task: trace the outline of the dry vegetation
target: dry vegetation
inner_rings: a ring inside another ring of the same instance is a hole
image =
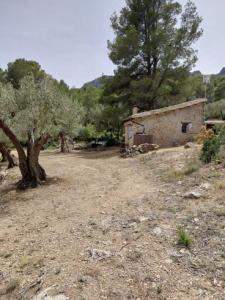
[[[121,159],[117,150],[101,152],[76,152],[64,155],[51,152],[42,153],[41,158],[50,176],[48,183],[37,189],[31,189],[25,192],[17,192],[12,184],[19,178],[18,169],[9,170],[6,181],[0,186],[0,299],[38,299],[33,297],[51,287],[53,295],[63,294],[71,300],[78,299],[186,299],[224,299],[225,277],[225,245],[224,241],[225,217],[224,189],[225,175],[223,166],[214,164],[202,165],[198,162],[199,148],[190,149],[177,148],[159,151],[134,158]]]

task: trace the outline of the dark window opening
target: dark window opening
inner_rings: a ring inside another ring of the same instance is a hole
[[[182,133],[187,133],[188,132],[189,124],[191,123],[182,123]]]

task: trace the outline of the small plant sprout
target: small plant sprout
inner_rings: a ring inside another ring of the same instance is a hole
[[[192,241],[192,239],[190,235],[184,228],[185,227],[179,226],[177,228],[177,235],[178,237],[177,244],[183,247],[190,248]]]

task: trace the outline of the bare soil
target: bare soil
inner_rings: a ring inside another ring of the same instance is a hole
[[[173,148],[126,159],[120,158],[118,148],[101,152],[76,152],[65,155],[49,151],[42,152],[41,161],[49,176],[48,183],[38,188],[20,192],[16,191],[14,184],[20,177],[18,168],[9,171],[5,182],[0,185],[0,300],[31,299],[46,288],[53,287],[56,294],[63,294],[71,300],[130,299],[225,299],[225,179],[224,168],[220,165],[203,166],[194,170],[184,172],[193,162],[193,157],[198,155],[198,149]],[[192,237],[192,243],[189,250],[177,245],[177,225],[182,225]],[[190,197],[185,194],[198,191],[198,197]]]

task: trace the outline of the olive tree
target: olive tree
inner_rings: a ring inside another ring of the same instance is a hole
[[[69,100],[64,100],[50,78],[46,76],[39,81],[35,81],[34,76],[26,76],[20,83],[20,87],[17,91],[9,84],[0,86],[0,128],[17,150],[19,161],[19,167],[21,172],[22,178],[18,185],[19,188],[35,187],[46,180],[46,172],[39,162],[39,155],[41,150],[52,134],[54,135],[57,130],[58,125],[61,121],[68,104]],[[26,145],[26,151],[23,149],[21,141]]]
[[[72,139],[78,134],[80,128],[80,124],[82,120],[83,114],[84,114],[82,106],[76,101],[72,101],[72,99],[63,95],[62,96],[62,100],[61,102],[63,106],[63,110],[60,110],[60,113],[57,118],[57,123],[55,127],[55,132],[54,136],[57,138],[58,136],[60,140],[60,151],[63,153],[70,150],[67,146],[66,138],[68,137]]]

